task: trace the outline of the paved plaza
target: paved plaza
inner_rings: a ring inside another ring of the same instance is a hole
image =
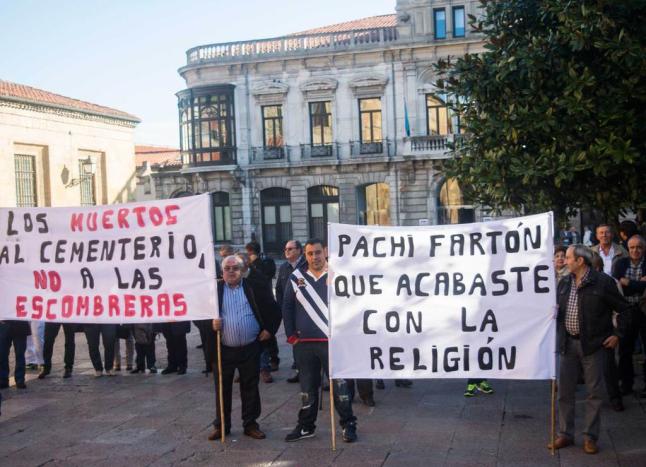
[[[549,435],[550,382],[492,381],[496,393],[467,399],[462,395],[466,382],[456,380],[416,381],[411,389],[399,388],[387,380],[385,390],[375,390],[376,408],[355,404],[359,441],[353,445],[343,444],[337,429],[337,450],[333,452],[330,445],[329,397],[326,393],[315,437],[289,445],[282,439],[294,427],[300,403],[298,385],[285,382],[290,373],[291,352],[287,345],[281,345],[282,364],[273,384],[261,384],[262,410],[260,425],[267,435],[267,440],[253,440],[241,434],[239,391],[234,391],[232,434],[224,445],[206,440],[214,414],[213,380],[200,373],[203,363],[198,334],[194,329],[189,336],[189,372],[186,376],[131,375],[123,371],[119,376],[95,378],[88,357],[84,334],[76,334],[77,359],[73,378],[62,380],[63,333],[57,338],[53,373],[46,380],[37,380],[35,372],[28,372],[27,389],[19,392],[14,386],[2,392],[4,398],[0,420],[0,466],[169,466],[174,465],[323,466],[327,465],[380,466],[444,465],[449,466],[646,466],[646,401],[629,396],[625,400],[626,412],[616,413],[604,407],[599,455],[593,456],[583,454],[581,437],[577,437],[577,445],[551,456],[546,447]],[[166,351],[163,338],[157,338],[158,369],[164,367]],[[580,428],[584,405],[582,387],[577,402],[577,423]]]

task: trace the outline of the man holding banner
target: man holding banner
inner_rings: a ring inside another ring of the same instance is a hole
[[[314,436],[319,401],[318,396],[321,383],[321,369],[329,375],[328,348],[328,299],[327,250],[320,239],[310,239],[305,245],[305,256],[307,263],[307,269],[295,269],[289,279],[283,300],[283,316],[286,335],[290,344],[294,345],[294,354],[300,374],[302,406],[298,414],[298,423],[295,429],[285,437],[285,441],[292,442]],[[339,415],[345,442],[356,442],[356,418],[353,414],[347,384],[344,379],[335,379],[334,384],[334,404]]]
[[[563,279],[558,286],[558,333],[559,349],[562,355],[560,364],[558,405],[559,409],[559,434],[553,445],[553,449],[560,449],[574,444],[575,397],[579,373],[582,369],[587,391],[584,433],[584,451],[589,454],[595,454],[599,451],[596,444],[600,431],[600,414],[604,393],[604,348],[610,349],[615,348],[619,340],[613,327],[612,316],[613,310],[619,313],[617,321],[617,333],[623,335],[627,324],[624,317],[628,314],[630,305],[619,293],[615,282],[608,276],[597,272],[591,268],[592,251],[584,245],[574,245],[569,247],[566,253],[566,263],[571,273],[569,277]]]

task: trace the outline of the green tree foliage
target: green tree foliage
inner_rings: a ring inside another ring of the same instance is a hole
[[[554,209],[559,216],[579,208],[597,208],[609,215],[644,203],[646,172],[645,138],[646,134],[646,10],[644,1],[614,0],[506,0],[481,0],[482,17],[469,17],[471,26],[486,38],[485,52],[442,61],[436,66],[440,76],[438,87],[448,95],[453,109],[461,115],[466,138],[464,144],[454,149],[454,157],[446,163],[447,174],[458,179],[467,197],[474,202],[494,208],[534,212]]]

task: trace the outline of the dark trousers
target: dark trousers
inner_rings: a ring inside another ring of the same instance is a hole
[[[259,375],[258,371],[261,348],[260,342],[255,341],[247,345],[240,347],[233,347],[221,346],[222,360],[222,376],[225,431],[229,431],[231,426],[232,390],[235,370],[237,369],[240,377],[241,408],[243,425],[245,429],[258,427],[256,420],[261,415],[261,404],[259,390]],[[214,373],[216,408],[216,416],[213,424],[216,428],[220,428],[220,410],[218,384],[217,364]]]
[[[266,341],[265,348],[269,354],[270,362],[275,363],[279,363],[279,352],[277,340],[275,336],[273,336]]]
[[[11,346],[14,347],[15,358],[14,377],[16,382],[25,382],[25,356],[27,336],[23,335],[19,336],[15,336],[11,331],[10,326],[5,324],[0,324],[0,384],[8,384],[9,376],[9,357]]]
[[[173,333],[169,328],[162,331],[166,341],[166,345],[168,354],[168,363],[167,367],[174,370],[183,369],[187,368],[187,347],[186,334],[182,332],[178,333]]]
[[[619,386],[619,373],[617,363],[615,359],[615,349],[604,349],[605,354],[604,367],[604,376],[606,388],[610,401],[616,402],[622,400],[622,397]]]
[[[600,348],[591,355],[584,355],[580,340],[567,337],[565,353],[561,356],[559,373],[558,390],[559,434],[573,440],[574,436],[575,409],[577,382],[582,371],[587,392],[585,406],[585,413],[583,433],[586,438],[597,440],[600,432],[600,415],[603,398],[605,394],[604,371],[605,349]]]
[[[349,396],[351,401],[354,400],[355,394],[355,383],[356,385],[356,390],[358,393],[360,398],[363,400],[374,398],[374,393],[372,381],[371,379],[347,379],[346,382],[348,385],[348,390]]]
[[[156,363],[155,350],[155,341],[149,344],[143,344],[135,343],[136,355],[136,368],[139,370],[143,370],[146,368],[150,369],[154,367]]]
[[[66,324],[47,322],[45,324],[44,337],[43,356],[44,366],[47,370],[51,370],[53,350],[55,341],[62,324],[65,339],[64,356],[64,361],[65,369],[72,369],[74,364],[75,356],[75,333],[77,326],[76,324]]]
[[[198,329],[202,346],[202,349],[205,361],[205,369],[210,370],[211,353],[213,353],[209,347],[211,345],[210,338],[210,334],[212,331],[212,320],[197,320],[192,322]]]
[[[319,397],[319,389],[321,385],[321,373],[322,369],[329,375],[328,362],[328,342],[299,342],[294,347],[294,352],[300,374],[300,379],[302,406],[298,414],[298,424],[307,429],[314,429],[318,411]],[[336,410],[339,415],[341,426],[345,428],[347,424],[356,422],[353,412],[347,383],[344,379],[334,380],[334,402]]]
[[[88,345],[89,354],[95,371],[101,371],[105,368],[106,372],[113,369],[114,357],[115,344],[117,337],[117,331],[118,325],[114,324],[85,324],[84,329]],[[99,347],[99,341],[101,335],[104,351],[104,356],[105,366],[101,360],[101,355]]]
[[[619,377],[621,381],[622,389],[627,390],[632,390],[634,381],[633,355],[635,348],[635,343],[638,337],[641,337],[642,345],[646,345],[646,315],[637,309],[632,314],[630,326],[624,337],[620,339],[619,350]],[[642,370],[645,386],[646,384],[646,360],[644,360]]]

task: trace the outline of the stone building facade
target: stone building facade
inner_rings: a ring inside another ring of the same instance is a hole
[[[447,156],[447,144],[461,137],[458,117],[448,112],[443,97],[435,91],[433,65],[438,59],[482,50],[482,38],[467,30],[467,14],[479,14],[475,1],[397,0],[396,14],[366,18],[275,38],[199,46],[187,51],[187,64],[178,70],[186,82],[186,89],[178,92],[181,162],[152,167],[147,176],[159,198],[206,192],[212,193],[214,241],[241,244],[254,237],[261,241],[266,252],[279,253],[288,238],[326,237],[326,222],[409,226],[478,220],[479,213],[463,203],[458,185],[442,176],[441,163]]]
[[[0,80],[0,183],[4,188],[0,193],[0,207],[70,206],[104,204],[133,201],[136,184],[134,149],[134,129],[140,119],[122,111],[62,96],[28,86]]]

